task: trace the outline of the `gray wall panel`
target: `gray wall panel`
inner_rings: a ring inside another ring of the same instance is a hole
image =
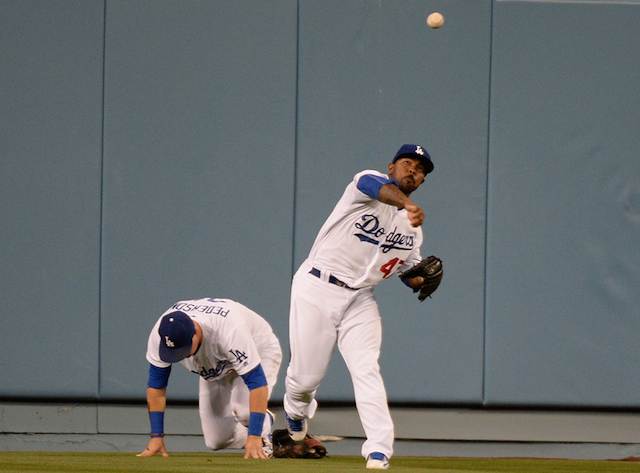
[[[637,388],[639,350],[637,342],[640,275],[640,168],[637,145],[640,128],[640,61],[640,38],[636,32],[640,19],[640,5],[618,5],[497,2],[495,11],[492,86],[487,305],[487,404],[503,404],[599,406],[640,406],[640,395]]]
[[[99,272],[102,100],[103,1],[5,1],[0,3],[0,215],[0,293],[5,307],[0,345],[0,394],[12,396],[96,396],[98,380]]]
[[[363,169],[377,169],[386,172],[388,163],[402,143],[423,143],[435,159],[435,171],[412,197],[426,212],[424,255],[437,254],[445,260],[445,279],[435,298],[421,305],[410,291],[396,279],[380,285],[376,291],[383,319],[384,340],[381,364],[391,401],[428,401],[481,402],[482,394],[484,231],[489,73],[490,1],[381,1],[301,1],[300,12],[298,143],[297,150],[295,266],[304,260],[319,229],[354,174]],[[321,399],[352,399],[352,387],[343,362],[336,354],[330,372],[317,393]],[[426,25],[426,16],[437,8],[446,16],[445,26],[436,31]]]
[[[287,341],[288,291],[291,277],[296,57],[296,3],[292,1],[264,2],[259,1],[239,2],[109,1],[107,10],[106,55],[105,186],[101,396],[111,397],[144,397],[148,366],[145,357],[147,335],[158,316],[177,300],[209,296],[233,298],[257,311],[270,321],[284,345]],[[178,365],[173,371],[168,394],[173,398],[197,399],[197,378]]]
[[[5,313],[21,323],[6,324],[0,336],[1,366],[0,397],[77,397],[107,399],[144,398],[148,366],[144,358],[147,334],[159,314],[181,297],[222,296],[234,298],[265,315],[281,340],[285,357],[274,399],[281,399],[288,352],[288,309],[291,272],[306,257],[315,236],[354,173],[366,168],[384,169],[402,142],[422,142],[433,156],[436,168],[414,198],[426,211],[424,255],[435,254],[445,259],[445,280],[432,300],[421,303],[396,280],[376,288],[384,325],[382,367],[391,401],[582,407],[638,407],[638,344],[640,195],[637,138],[640,126],[639,2],[444,0],[296,0],[233,2],[27,0],[0,2],[0,294],[17,309]],[[322,400],[350,400],[353,388],[338,355],[317,396]],[[196,399],[197,377],[176,366],[169,389],[171,399]],[[440,30],[428,29],[424,19],[436,9],[447,19]]]

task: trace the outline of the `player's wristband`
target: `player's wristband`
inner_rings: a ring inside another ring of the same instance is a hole
[[[151,428],[151,438],[158,436],[164,437],[164,412],[158,411],[149,411],[149,415]]]
[[[261,436],[265,419],[265,413],[255,412],[251,412],[250,415],[248,430],[248,436]]]

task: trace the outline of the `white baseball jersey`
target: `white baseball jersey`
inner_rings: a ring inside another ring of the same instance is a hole
[[[365,170],[355,175],[353,181],[348,185],[333,211],[319,232],[307,260],[314,267],[330,273],[353,288],[372,287],[401,270],[407,269],[421,260],[420,249],[423,238],[421,227],[412,227],[405,209],[400,209],[372,198],[358,189],[357,184],[361,176],[369,174],[389,179],[386,174],[373,170]]]
[[[181,364],[207,381],[217,381],[233,372],[243,375],[251,371],[261,363],[259,352],[275,345],[279,348],[279,343],[269,324],[255,312],[236,302],[228,299],[203,299],[179,301],[160,317],[150,333],[146,357],[152,365],[162,368],[169,367],[170,363],[163,362],[159,355],[160,336],[158,332],[159,325],[163,315],[180,310],[199,323],[203,331],[203,342],[196,354],[181,361]]]

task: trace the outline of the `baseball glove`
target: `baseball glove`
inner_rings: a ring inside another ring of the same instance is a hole
[[[278,458],[292,458],[315,459],[324,458],[327,453],[326,448],[318,441],[307,435],[304,441],[294,442],[291,438],[286,428],[273,431],[272,435],[273,447],[273,457]]]
[[[411,268],[400,274],[400,278],[404,280],[415,277],[420,276],[424,277],[424,284],[419,288],[414,290],[414,292],[419,292],[418,298],[421,303],[423,301],[428,297],[438,288],[443,276],[443,272],[442,261],[438,258],[434,256],[429,256],[429,257],[416,264]]]

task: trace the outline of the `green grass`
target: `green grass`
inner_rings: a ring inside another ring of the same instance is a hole
[[[32,472],[132,473],[147,472],[196,473],[200,472],[287,473],[326,472],[338,473],[365,472],[365,462],[361,457],[349,456],[338,456],[315,460],[273,459],[269,460],[245,460],[241,454],[191,453],[176,453],[167,458],[159,457],[142,458],[130,453],[6,452],[0,452],[0,472]],[[433,473],[481,473],[494,472],[517,473],[526,472],[535,473],[558,472],[640,472],[640,462],[514,459],[433,458],[424,457],[393,457],[389,472],[404,473],[428,472]]]

